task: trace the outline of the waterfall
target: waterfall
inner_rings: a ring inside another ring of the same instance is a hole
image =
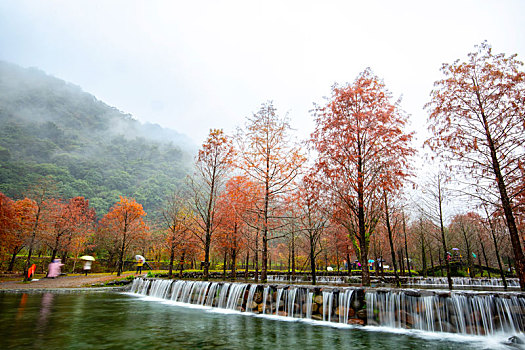
[[[454,286],[467,287],[491,287],[498,288],[503,287],[503,281],[499,278],[479,278],[457,277],[452,277],[452,283]],[[445,286],[448,285],[448,281],[446,277],[410,277],[406,279],[406,284],[411,285]],[[515,278],[507,278],[506,280],[508,287],[519,288],[519,279]]]
[[[197,302],[198,305],[204,305],[205,300],[206,296],[206,292],[208,291],[208,287],[212,284],[208,282],[199,282],[199,283],[197,286],[198,293]]]
[[[220,286],[221,285],[217,282],[213,282],[215,283],[211,283],[211,284],[208,291],[207,298],[205,305],[211,307],[212,307],[216,297],[217,297],[218,290]]]
[[[147,292],[151,283],[151,281],[150,280],[140,279],[134,279],[131,290],[134,293],[145,295],[147,295]]]
[[[339,294],[339,310],[338,308],[339,323],[343,323],[347,324],[348,322],[349,315],[352,298],[354,291],[353,289],[348,289],[343,292]]]
[[[219,308],[225,308],[227,300],[226,298],[228,294],[229,289],[231,285],[228,283],[224,283],[219,294],[217,306]]]
[[[510,333],[515,334],[524,330],[523,313],[525,306],[525,299],[517,295],[504,295],[461,293],[455,292],[438,294],[420,295],[416,292],[404,291],[378,291],[366,292],[367,311],[369,324],[374,323],[383,326],[399,328],[407,328],[428,331],[452,332],[462,334],[484,335],[505,334]]]
[[[295,305],[295,301],[297,293],[297,288],[295,287],[291,287],[288,289],[287,298],[287,308],[285,311],[289,317],[294,317]],[[301,314],[299,314],[299,317],[301,317]]]
[[[248,312],[252,312],[253,310],[252,306],[253,300],[257,287],[256,285],[250,285],[249,293],[247,298],[246,307],[246,311]]]
[[[175,282],[172,288],[172,294],[170,299],[174,301],[178,301],[179,296],[181,296],[186,283],[185,281],[175,281]]]
[[[317,276],[317,282],[320,283],[341,284],[346,282],[345,277],[337,276]],[[284,275],[268,275],[266,280],[273,282],[291,282],[291,277]],[[311,277],[307,276],[296,275],[296,276],[293,282],[311,282]]]
[[[183,303],[270,315],[277,315],[358,325],[381,326],[436,332],[444,332],[482,336],[518,334],[525,332],[525,294],[518,292],[481,292],[396,289],[310,287],[293,285],[287,286],[257,285],[253,284],[198,281],[178,281],[135,278],[129,291],[138,295],[151,296]]]
[[[137,293],[139,288],[145,283],[145,280],[143,279],[135,278],[132,282],[131,288],[130,291],[132,293]]]
[[[268,300],[269,290],[270,292],[270,288],[269,286],[265,286],[263,292],[263,303],[262,314],[266,314],[266,308]],[[270,296],[270,302],[271,300],[271,294]],[[271,313],[271,307],[269,313]]]
[[[310,291],[307,292],[306,309],[306,313],[305,317],[308,319],[311,319],[312,317],[312,306],[314,295],[314,293]]]
[[[333,292],[331,291],[324,291],[322,292],[323,298],[323,321],[326,321],[331,322],[332,307],[333,299]]]
[[[280,303],[283,292],[283,288],[279,288],[277,291],[276,302],[275,314],[278,315],[279,315]]]
[[[247,287],[247,284],[233,284],[230,288],[230,293],[227,301],[226,308],[227,309],[237,310],[238,307],[242,307],[242,299],[240,304],[238,306],[241,295],[244,299],[244,293]]]
[[[166,295],[170,286],[171,286],[172,282],[171,280],[155,280],[151,282],[151,287],[149,293],[149,295],[154,297],[161,298],[165,298]]]

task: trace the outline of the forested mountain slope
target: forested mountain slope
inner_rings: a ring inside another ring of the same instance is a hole
[[[191,167],[193,146],[188,138],[171,130],[152,124],[143,124],[116,109],[105,104],[76,86],[50,76],[36,69],[26,69],[0,61],[0,191],[15,199],[22,198],[30,185],[42,176],[52,176],[57,184],[59,195],[65,198],[80,196],[88,198],[100,217],[118,200],[120,195],[133,197],[142,204],[147,212],[153,214],[159,209],[162,201],[183,179]]]

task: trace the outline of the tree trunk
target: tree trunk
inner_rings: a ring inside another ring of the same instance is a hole
[[[294,233],[292,233],[292,237],[291,252],[291,263],[292,281],[294,281],[296,276],[296,273],[295,268],[296,270],[295,263],[295,238]]]
[[[179,278],[182,278],[183,276],[184,263],[185,255],[185,249],[183,249],[179,263]]]
[[[508,196],[505,180],[502,174],[494,143],[488,125],[487,119],[483,110],[481,114],[483,120],[486,137],[490,152],[492,163],[492,167],[495,175],[496,181],[500,195],[501,202],[508,228],[514,254],[516,268],[516,272],[520,282],[520,288],[523,292],[525,289],[525,258],[522,249],[519,234],[512,209],[512,205]],[[480,107],[482,107],[481,97],[478,90],[476,93]]]
[[[501,258],[499,252],[498,244],[497,239],[495,233],[495,229],[494,229],[492,221],[487,212],[487,218],[489,222],[490,229],[494,244],[495,251],[500,272],[500,274],[504,288],[504,290],[507,290],[507,284],[504,271],[503,268]]]
[[[226,273],[227,256],[227,251],[225,248],[223,259],[223,278],[225,279],[227,278]]]
[[[65,264],[68,257],[68,249],[72,248],[71,247],[72,237],[73,236],[71,231],[70,231],[67,237],[68,239],[66,244],[64,244],[64,248],[62,258],[62,263]]]
[[[481,256],[478,252],[477,258],[478,256],[478,261],[480,273],[480,277],[483,277],[483,270],[481,258]]]
[[[62,263],[65,264],[66,264],[66,263],[68,256],[68,251],[66,250],[64,250],[62,254]]]
[[[209,277],[210,255],[211,237],[211,233],[210,235],[207,231],[205,239],[205,257],[203,265],[203,281],[207,281]]]
[[[231,266],[232,274],[231,278],[233,282],[236,278],[236,263],[237,253],[237,249],[233,248],[232,250],[231,257]]]
[[[347,271],[349,276],[351,276],[351,264],[349,252],[349,248],[347,245],[347,252],[346,256],[347,262]]]
[[[247,249],[246,252],[246,259],[245,274],[245,278],[246,282],[248,280],[249,272],[249,249]]]
[[[14,266],[16,259],[17,254],[19,253],[23,246],[21,244],[20,246],[16,246],[13,250],[13,253],[9,264],[8,269],[7,271],[12,272],[14,268]]]
[[[423,277],[427,277],[427,265],[426,258],[425,243],[424,236],[422,219],[420,217],[420,230],[419,234],[421,246],[421,251],[422,269],[422,273]]]
[[[339,253],[337,247],[336,248],[336,261],[337,275],[339,275],[340,268]]]
[[[438,197],[439,211],[440,227],[442,242],[442,244],[445,256],[445,260],[449,290],[452,290],[453,286],[452,285],[452,280],[450,270],[450,266],[449,261],[446,257],[447,252],[446,243],[443,220],[442,207],[442,199],[441,184],[441,180],[439,180],[438,185]]]
[[[117,276],[121,276],[121,274],[123,270],[123,264],[125,245],[126,233],[124,233],[122,244],[119,255],[118,265],[117,272]]]
[[[488,277],[491,278],[490,268],[489,265],[488,260],[486,254],[485,248],[482,239],[481,241],[481,237],[478,236],[478,239],[480,243],[482,252],[485,262],[487,269]],[[482,275],[483,277],[483,274]]]
[[[311,232],[310,234],[310,254],[311,271],[312,281],[312,285],[316,285],[316,273],[315,254],[315,242]]]
[[[370,286],[370,277],[368,263],[368,244],[366,235],[367,231],[365,224],[364,192],[363,173],[363,165],[361,151],[359,146],[358,155],[358,163],[357,167],[358,179],[357,183],[358,185],[357,193],[358,201],[358,240],[360,248],[360,258],[362,266],[361,277],[362,275],[362,284],[365,286]]]
[[[262,261],[261,280],[262,284],[267,282],[268,255],[268,220],[269,198],[269,188],[270,166],[270,157],[269,153],[271,148],[267,148],[266,166],[265,179],[265,192],[264,203],[263,218],[262,247]]]
[[[288,259],[287,270],[287,274],[290,281],[291,279],[291,241],[290,241],[287,248],[288,248]]]
[[[254,263],[255,271],[255,283],[258,283],[259,279],[259,270],[258,251],[258,243],[259,231],[257,230],[256,232],[255,249]]]
[[[173,266],[175,254],[175,249],[173,237],[172,236],[172,240],[170,248],[170,258],[169,269],[168,278],[172,278],[173,270]]]
[[[400,269],[400,275],[406,276],[405,265],[403,259],[403,250],[401,249],[397,251],[398,261]]]
[[[408,252],[407,243],[406,224],[404,212],[403,210],[402,217],[403,223],[404,241],[405,248],[406,260],[408,272],[409,277],[412,277],[410,262]]]
[[[392,263],[393,265],[394,275],[396,287],[400,287],[401,285],[399,277],[397,270],[397,267],[395,251],[393,240],[393,235],[390,223],[390,219],[388,205],[388,200],[387,195],[385,190],[384,195],[385,213],[386,219],[386,223],[388,235],[391,254]],[[383,265],[381,262],[381,266],[383,269]]]

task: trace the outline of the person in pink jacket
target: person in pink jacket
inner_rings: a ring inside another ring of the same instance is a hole
[[[54,278],[60,275],[61,273],[61,267],[65,264],[62,264],[60,259],[54,259],[53,262],[50,263],[48,269],[48,273],[47,277]]]

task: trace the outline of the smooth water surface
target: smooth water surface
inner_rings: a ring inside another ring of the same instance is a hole
[[[13,293],[0,293],[0,349],[271,349],[459,349],[481,349],[506,348],[498,340],[479,337],[456,337],[448,335],[403,332],[398,334],[389,331],[367,328],[339,328],[326,323],[307,323],[283,318],[259,317],[244,314],[220,312],[216,309],[193,308],[159,300],[112,292],[76,292],[72,293],[17,294]]]

